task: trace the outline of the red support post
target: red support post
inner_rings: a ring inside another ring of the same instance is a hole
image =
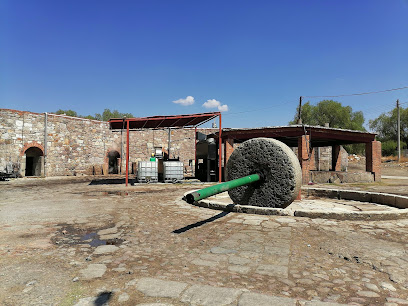
[[[218,155],[219,161],[219,181],[221,184],[222,180],[222,123],[221,112],[219,115],[219,150],[219,157]]]
[[[126,152],[126,187],[128,186],[129,166],[129,123],[130,123],[128,119],[127,122],[127,139],[126,143],[127,147]]]
[[[194,163],[194,167],[193,174],[194,172],[194,177],[196,177],[196,173],[197,165],[196,167],[197,161],[197,127],[195,127],[195,137],[194,148],[195,156]]]

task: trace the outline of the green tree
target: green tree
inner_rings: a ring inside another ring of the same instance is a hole
[[[109,119],[116,118],[122,118],[124,117],[129,118],[133,118],[133,115],[130,113],[121,113],[117,110],[110,111],[112,110],[109,109],[105,109],[101,115],[102,121],[108,121]],[[96,114],[94,115],[99,115],[97,114]]]
[[[323,126],[328,122],[330,127],[337,128],[366,131],[363,125],[365,120],[362,111],[353,112],[351,106],[344,106],[339,102],[331,100],[324,100],[315,105],[311,105],[309,101],[303,105],[301,111],[302,124],[313,125],[319,125]],[[296,124],[297,121],[298,107],[294,119],[288,124]]]
[[[303,105],[301,111],[302,124],[313,125],[318,125],[323,126],[328,122],[330,127],[336,128],[365,131],[366,130],[363,125],[365,120],[362,111],[353,112],[351,106],[344,106],[339,102],[331,100],[324,100],[315,105],[311,105],[309,101]],[[352,144],[344,146],[346,150],[350,153],[360,154],[364,152],[365,148],[364,144]],[[288,124],[297,124],[299,107],[298,106],[294,119]]]
[[[85,116],[83,117],[84,119],[97,120],[94,116],[90,115]]]
[[[130,113],[122,113],[117,110],[110,111],[112,110],[108,109],[105,109],[102,114],[98,113],[96,113],[93,115],[82,116],[77,114],[78,113],[72,110],[62,110],[60,109],[54,113],[59,114],[64,114],[68,116],[78,117],[83,118],[94,120],[105,121],[109,121],[109,119],[114,118],[121,118],[125,117],[128,118],[133,118],[134,116]]]
[[[383,142],[383,147],[387,149],[382,151],[384,155],[389,155],[394,154],[396,150],[397,132],[397,108],[395,108],[388,113],[383,113],[375,119],[369,121],[369,127],[378,134],[379,140]],[[406,143],[408,143],[408,107],[404,109],[401,106],[400,111],[400,135],[402,143],[401,144],[401,148],[406,147]],[[387,141],[386,148],[384,145]]]
[[[55,114],[60,115],[65,115],[74,117],[78,117],[78,115],[76,111],[70,110],[64,110],[60,109],[56,111]]]

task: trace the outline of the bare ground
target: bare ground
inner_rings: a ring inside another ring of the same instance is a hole
[[[86,179],[68,179],[54,180],[29,179],[0,183],[0,305],[88,305],[109,301],[109,305],[135,305],[145,303],[163,303],[167,305],[189,305],[198,303],[186,297],[186,291],[179,296],[163,297],[141,290],[141,280],[149,278],[214,288],[232,288],[277,297],[288,298],[296,304],[304,304],[308,301],[324,301],[329,305],[336,303],[359,305],[398,305],[408,298],[408,220],[366,222],[362,221],[346,221],[223,213],[189,205],[180,199],[185,192],[203,186],[161,184],[125,186],[121,184],[92,184]],[[378,184],[357,184],[347,187],[407,194],[408,180],[384,180]]]

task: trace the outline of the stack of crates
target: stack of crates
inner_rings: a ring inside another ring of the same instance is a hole
[[[156,161],[139,161],[138,164],[137,178],[138,182],[145,183],[154,182],[158,182],[158,162]]]
[[[174,183],[180,181],[184,179],[183,166],[183,162],[177,161],[164,161],[163,164],[163,176],[164,182],[170,182]]]

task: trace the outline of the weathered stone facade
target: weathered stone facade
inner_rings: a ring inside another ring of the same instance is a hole
[[[5,109],[0,109],[0,170],[5,169],[7,165],[13,164],[24,177],[29,161],[27,150],[35,147],[41,163],[41,172],[36,175],[49,176],[91,174],[108,174],[108,153],[114,151],[119,153],[119,168],[121,173],[125,173],[126,135],[126,130],[115,132],[110,130],[108,122],[92,120],[53,114],[37,113]],[[158,146],[166,150],[168,146],[168,130],[143,130],[130,132],[129,149],[129,157],[130,163],[129,172],[134,172],[138,161],[147,160],[154,151],[154,147]],[[170,158],[179,158],[184,163],[186,176],[194,176],[195,146],[195,129],[175,129],[171,131],[171,141]],[[205,134],[211,133],[213,129],[198,129]]]

